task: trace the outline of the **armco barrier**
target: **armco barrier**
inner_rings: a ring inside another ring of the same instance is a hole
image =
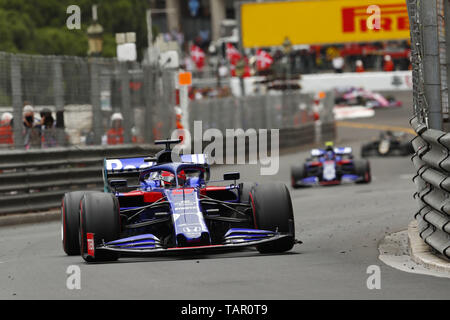
[[[73,148],[19,151],[3,151],[0,156],[0,214],[45,210],[51,208],[55,208],[59,206],[63,194],[68,191],[80,189],[102,189],[102,174],[103,158],[110,157],[150,155],[161,149],[152,145],[124,145],[121,146]]]
[[[72,148],[19,151],[3,151],[0,155],[0,215],[16,213],[22,213],[46,210],[59,207],[64,193],[69,191],[90,189],[101,190],[103,186],[102,173],[103,159],[107,157],[140,156],[150,156],[161,150],[161,146],[149,145],[122,145],[120,146]],[[315,126],[312,122],[296,128],[282,129],[279,136],[280,149],[306,145],[317,142]],[[334,124],[323,125],[321,131],[326,131],[326,136],[334,138]],[[248,152],[248,140],[244,151]],[[236,155],[244,150],[238,149]],[[270,143],[270,133],[267,139]]]
[[[446,133],[438,130],[428,129],[426,125],[419,122],[417,118],[411,119],[411,125],[418,134],[412,141],[415,152],[412,160],[417,170],[417,175],[413,178],[418,190],[413,197],[418,200],[419,209],[415,216],[419,228],[420,236],[426,243],[446,257],[450,259],[450,133]]]

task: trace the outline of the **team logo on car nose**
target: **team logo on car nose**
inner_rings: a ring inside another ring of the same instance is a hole
[[[201,231],[201,227],[197,226],[190,226],[188,227],[183,227],[183,232],[188,233],[192,233],[199,232]]]

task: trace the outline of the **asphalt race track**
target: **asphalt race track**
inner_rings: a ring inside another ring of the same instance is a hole
[[[414,169],[409,157],[401,158],[371,158],[373,181],[370,185],[353,185],[291,190],[296,222],[296,238],[305,242],[286,254],[274,255],[262,255],[252,249],[231,253],[190,257],[134,258],[124,258],[115,263],[86,265],[80,257],[66,257],[61,248],[60,222],[0,228],[0,299],[218,299],[440,299],[449,296],[450,290],[448,279],[402,272],[386,265],[378,259],[378,243],[388,233],[406,229],[416,209],[416,204],[412,197],[415,187],[411,180]],[[307,153],[302,151],[280,157],[279,176],[259,176],[259,166],[224,166],[214,169],[216,179],[225,171],[241,171],[241,181],[256,181],[260,182],[278,180],[290,185],[290,166],[304,159]],[[406,104],[402,108],[390,110],[378,110],[374,118],[351,120],[355,122],[407,127],[411,114],[411,98],[409,92],[396,95]],[[339,127],[339,141],[352,146],[358,157],[360,143],[378,135],[378,131],[372,129]],[[78,265],[81,269],[81,290],[70,290],[66,288],[67,268],[71,265]],[[372,265],[381,267],[381,290],[368,290],[366,283],[368,277],[367,268]]]

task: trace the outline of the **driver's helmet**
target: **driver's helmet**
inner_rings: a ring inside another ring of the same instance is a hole
[[[326,151],[330,151],[334,152],[334,143],[331,141],[329,141],[325,143],[325,149]]]
[[[334,143],[330,141],[329,141],[325,143],[325,157],[327,160],[331,160],[334,159],[335,154],[334,151]]]
[[[161,186],[166,187],[168,187],[175,186],[176,182],[175,176],[173,173],[165,171],[162,171],[160,175]]]
[[[186,182],[186,180],[187,178],[185,173],[183,169],[182,171],[179,172],[177,176],[178,176],[178,181],[180,185],[184,185]]]

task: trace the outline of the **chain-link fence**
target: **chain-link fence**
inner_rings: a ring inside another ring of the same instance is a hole
[[[177,71],[131,62],[123,63],[113,59],[48,56],[17,55],[0,52],[0,114],[2,118],[0,125],[0,148],[43,148],[74,145],[108,145],[134,143],[151,143],[156,139],[169,138],[177,125],[176,112],[177,96],[176,80]],[[202,121],[204,129],[217,128],[223,132],[227,129],[242,128],[264,129],[297,127],[306,122],[313,122],[317,108],[313,110],[314,103],[312,95],[286,92],[278,95],[272,95],[196,100],[190,101],[189,112],[190,130],[194,120]],[[330,106],[327,110],[332,114],[332,110]],[[327,119],[325,113],[321,119]]]
[[[410,22],[412,56],[411,58],[412,62],[414,102],[414,114],[421,122],[425,123],[428,127],[441,130],[449,120],[448,70],[450,55],[447,54],[447,47],[450,40],[450,23],[447,23],[449,15],[449,5],[448,1],[440,0],[408,0],[407,4]]]
[[[223,132],[227,129],[237,128],[241,128],[245,130],[252,128],[257,130],[262,129],[291,128],[298,127],[305,123],[314,121],[314,105],[313,96],[308,94],[292,93],[285,93],[280,95],[272,95],[250,96],[237,98],[233,97],[217,99],[199,100],[190,103],[190,129],[194,128],[194,121],[202,121],[203,125],[203,129],[216,128]]]
[[[90,145],[152,142],[154,138],[168,137],[175,127],[175,71],[146,66],[136,63],[124,63],[111,59],[91,59],[76,57],[37,56],[0,53],[0,114],[2,118],[0,125],[0,146],[12,148],[36,148],[73,145]]]

